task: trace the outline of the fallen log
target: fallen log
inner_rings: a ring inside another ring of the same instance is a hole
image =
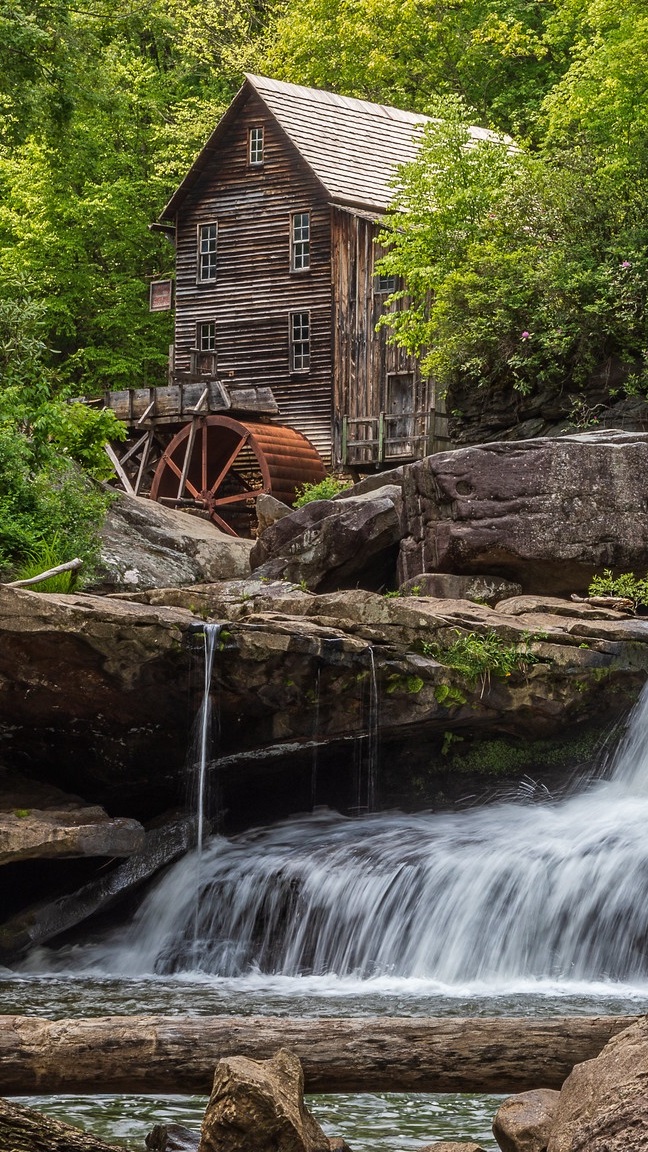
[[[22,588],[37,584],[57,575],[69,571],[76,571],[83,566],[83,562],[79,557],[52,568],[43,571],[37,575],[30,578],[20,579],[7,583],[7,587]]]
[[[124,1152],[118,1148],[80,1129],[50,1118],[31,1109],[20,1107],[0,1099],[0,1152]]]
[[[222,1016],[184,1017],[143,1016],[70,1019],[55,1021],[23,1016],[0,1016],[0,1095],[64,1093],[209,1094],[216,1064],[221,1057],[240,1055],[258,1060],[270,1058],[283,1046],[302,1060],[307,1092],[328,1093],[396,1091],[514,1093],[537,1088],[559,1088],[575,1064],[597,1056],[611,1037],[636,1021],[638,1017],[468,1018],[326,1018],[310,1019]]]

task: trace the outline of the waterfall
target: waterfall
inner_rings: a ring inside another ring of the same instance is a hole
[[[453,813],[379,814],[352,820],[324,810],[231,839],[215,838],[204,849],[200,906],[201,966],[205,972],[233,978],[251,973],[336,977],[419,979],[457,986],[476,981],[499,986],[521,980],[595,981],[642,981],[648,977],[648,696],[645,690],[606,779],[597,779],[563,800],[538,803],[507,802]],[[115,973],[176,972],[190,966],[195,896],[192,863],[186,859],[170,870],[144,902],[132,927],[109,940],[92,959]]]
[[[204,628],[204,661],[203,694],[200,709],[195,723],[191,757],[195,799],[194,806],[197,828],[197,849],[199,857],[202,852],[205,835],[205,817],[208,793],[208,771],[211,757],[213,730],[213,712],[211,698],[211,686],[214,658],[222,626],[217,623],[205,623]]]

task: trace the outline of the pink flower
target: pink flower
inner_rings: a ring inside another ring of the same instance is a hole
[[[631,262],[630,262],[626,260],[621,263],[620,267],[623,269],[628,269],[632,267]]]
[[[521,337],[522,340],[528,340],[530,337],[530,333],[526,330],[522,332]]]

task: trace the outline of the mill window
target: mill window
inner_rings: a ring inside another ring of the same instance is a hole
[[[214,222],[198,225],[198,278],[200,282],[210,281],[216,279],[217,263],[217,243],[218,225]]]
[[[291,267],[293,271],[301,271],[309,269],[310,265],[310,214],[306,212],[293,214],[291,222]]]
[[[379,293],[392,293],[396,290],[397,282],[396,277],[392,275],[387,275],[379,274],[376,278],[376,285],[375,290]]]
[[[197,346],[200,352],[213,352],[216,348],[216,325],[214,321],[198,323],[197,340]]]
[[[290,314],[290,351],[291,371],[296,372],[310,369],[310,312],[295,312]]]
[[[262,165],[264,161],[264,131],[263,127],[252,127],[249,131],[249,137],[248,160],[250,165]]]

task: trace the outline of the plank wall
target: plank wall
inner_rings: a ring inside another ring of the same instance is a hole
[[[186,198],[176,220],[177,252],[175,368],[183,371],[189,368],[189,350],[196,346],[198,323],[216,321],[217,375],[227,384],[270,386],[280,407],[279,421],[299,429],[315,444],[326,463],[330,460],[332,410],[330,209],[323,190],[257,96],[253,92],[220,144],[208,169]],[[289,313],[309,310],[311,315],[311,370],[291,374],[289,362]],[[217,280],[197,284],[197,224],[218,222]],[[290,272],[290,223],[293,212],[311,212],[310,270]],[[247,165],[248,128],[264,127],[264,164],[260,167]]]
[[[376,416],[388,407],[387,382],[389,373],[413,373],[415,392],[413,406],[417,411],[427,411],[433,402],[427,382],[422,380],[415,360],[402,349],[387,343],[387,330],[381,328],[377,333],[376,326],[385,309],[386,293],[378,293],[374,265],[380,254],[375,242],[380,227],[369,216],[333,207],[332,214],[333,347],[334,378],[333,389],[335,415],[335,453],[339,455],[341,416],[346,413],[349,417]]]

